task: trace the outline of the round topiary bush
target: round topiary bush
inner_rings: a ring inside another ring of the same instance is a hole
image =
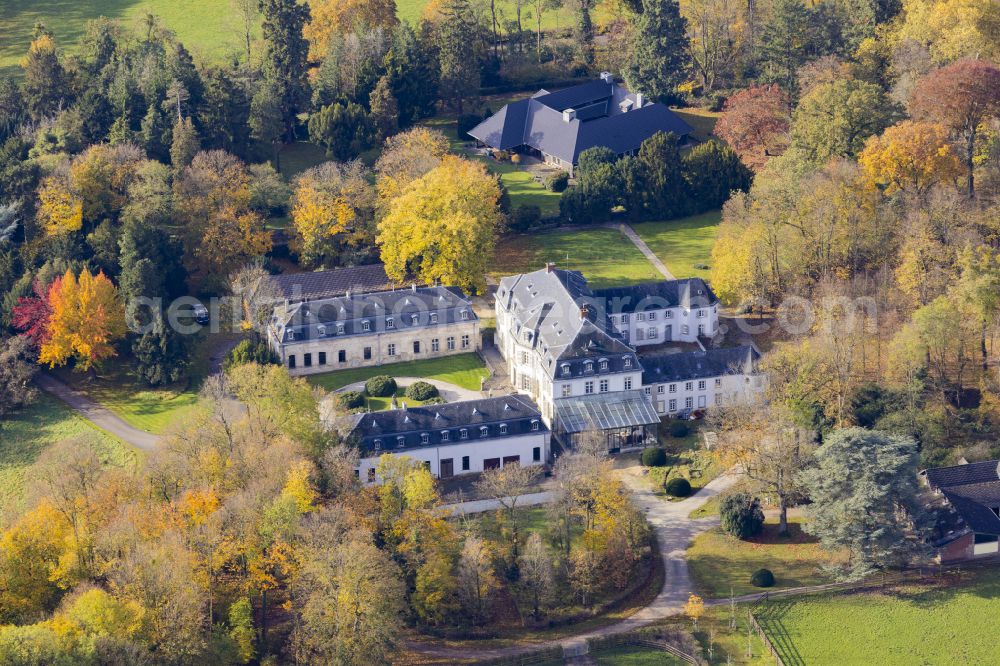
[[[666,464],[667,458],[665,450],[659,447],[648,447],[643,450],[641,457],[642,464],[647,467],[661,467]]]
[[[569,174],[565,172],[559,172],[546,179],[545,186],[549,191],[556,192],[562,192],[567,189],[569,180]]]
[[[437,387],[425,381],[416,381],[405,388],[405,397],[412,400],[422,401],[426,401],[439,395]]]
[[[673,421],[670,426],[669,431],[671,435],[676,438],[682,438],[688,436],[690,433],[690,427],[684,421]]]
[[[397,383],[392,377],[385,375],[378,375],[367,380],[365,384],[365,390],[368,395],[376,397],[387,397],[395,394],[397,390]]]
[[[363,393],[358,391],[347,391],[339,394],[337,397],[342,407],[348,409],[355,409],[364,407],[365,403],[365,397]]]
[[[754,571],[751,577],[751,584],[756,587],[772,587],[775,583],[775,579],[773,574],[769,569],[764,568]]]
[[[762,531],[764,523],[764,514],[761,508],[759,499],[747,493],[739,492],[724,496],[721,500],[719,509],[722,529],[732,536],[742,539],[746,539],[756,535]]]
[[[680,477],[676,477],[669,480],[666,484],[665,489],[668,494],[674,497],[688,497],[691,493],[692,489],[690,483],[686,478]]]

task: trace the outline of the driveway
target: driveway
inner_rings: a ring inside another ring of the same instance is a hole
[[[54,377],[44,372],[39,372],[35,378],[36,384],[43,390],[58,398],[97,426],[125,442],[144,451],[153,450],[159,440],[158,436],[138,429],[128,424],[112,412]]]

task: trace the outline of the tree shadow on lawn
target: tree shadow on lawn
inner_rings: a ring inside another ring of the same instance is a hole
[[[960,594],[972,596],[982,599],[1000,599],[1000,571],[959,572],[946,573],[937,578],[924,583],[893,587],[883,593],[917,608],[928,610],[940,609],[942,605],[954,600]]]
[[[775,523],[766,522],[761,533],[758,535],[745,540],[746,542],[761,545],[793,545],[818,544],[819,540],[815,537],[809,534],[804,531],[801,523],[793,522],[789,522],[788,527],[788,534],[782,536],[779,532],[779,525]]]

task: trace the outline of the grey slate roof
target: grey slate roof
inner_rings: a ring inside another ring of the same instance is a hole
[[[712,348],[705,351],[696,351],[642,356],[643,371],[642,380],[643,385],[648,385],[667,382],[685,381],[694,379],[718,377],[731,374],[749,374],[753,372],[761,354],[750,345],[728,348]]]
[[[354,292],[347,296],[295,303],[287,306],[276,304],[270,325],[276,339],[283,344],[294,344],[307,341],[357,335],[370,335],[388,330],[398,330],[407,328],[444,326],[463,321],[475,321],[477,317],[464,293],[456,287],[436,286],[359,294]]]
[[[557,428],[560,432],[571,433],[658,424],[660,420],[648,397],[640,389],[620,392],[593,394],[575,397],[555,399],[554,403]]]
[[[709,307],[718,303],[718,299],[707,284],[700,278],[688,278],[677,280],[667,280],[637,284],[629,286],[599,289],[592,291],[595,297],[604,301],[609,314],[617,314],[674,307],[682,307],[690,309]]]
[[[1000,509],[1000,474],[998,468],[1000,461],[992,460],[942,468],[927,469],[923,473],[930,487],[941,492],[962,523],[974,532],[983,534],[1000,535],[1000,519],[993,509]]]
[[[351,434],[365,454],[388,452],[432,446],[465,443],[523,435],[535,432],[544,433],[548,431],[534,402],[528,396],[513,394],[505,396],[360,414],[356,418]],[[481,435],[481,427],[487,427],[487,437]],[[464,427],[467,438],[462,440],[461,432]],[[500,425],[506,425],[506,433],[501,433]],[[422,433],[427,435],[427,444],[422,441]],[[448,439],[444,440],[444,431],[448,432]]]
[[[593,295],[581,273],[553,268],[502,278],[495,296],[506,310],[513,313],[516,323],[514,332],[521,342],[537,350],[544,360],[543,367],[550,377],[568,378],[640,369],[635,352],[621,338],[610,322],[606,314],[593,305]],[[600,360],[607,361],[607,369],[601,370]]]
[[[343,296],[348,292],[357,293],[385,290],[391,288],[392,284],[386,273],[382,264],[373,264],[323,271],[276,275],[271,278],[283,299],[293,301],[322,299]]]
[[[636,108],[636,96],[617,84],[602,79],[588,82],[556,92],[541,91],[531,98],[509,104],[468,132],[471,136],[496,149],[509,150],[525,145],[574,164],[582,151],[597,146],[606,146],[617,154],[624,154],[638,149],[643,141],[659,131],[675,133],[681,139],[694,131],[680,116],[660,103],[644,103],[641,108]],[[577,118],[566,122],[562,111],[573,108]]]

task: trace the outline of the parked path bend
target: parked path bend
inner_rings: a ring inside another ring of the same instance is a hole
[[[39,372],[35,378],[36,384],[43,390],[59,399],[92,423],[132,446],[145,451],[153,450],[159,440],[158,436],[138,429],[130,425],[106,408],[52,376],[44,372]]]
[[[685,556],[689,544],[698,534],[719,524],[718,515],[693,520],[689,514],[734,484],[739,476],[727,473],[711,481],[694,496],[682,501],[670,502],[658,497],[642,478],[625,470],[622,477],[632,490],[634,503],[643,511],[656,534],[665,571],[663,587],[651,603],[624,620],[581,634],[545,642],[532,642],[500,648],[486,648],[479,650],[469,647],[453,648],[430,645],[416,641],[409,641],[406,646],[413,651],[443,659],[465,660],[471,657],[486,659],[515,656],[547,647],[560,646],[570,653],[579,653],[580,646],[586,644],[587,639],[627,632],[680,613],[693,589]]]

